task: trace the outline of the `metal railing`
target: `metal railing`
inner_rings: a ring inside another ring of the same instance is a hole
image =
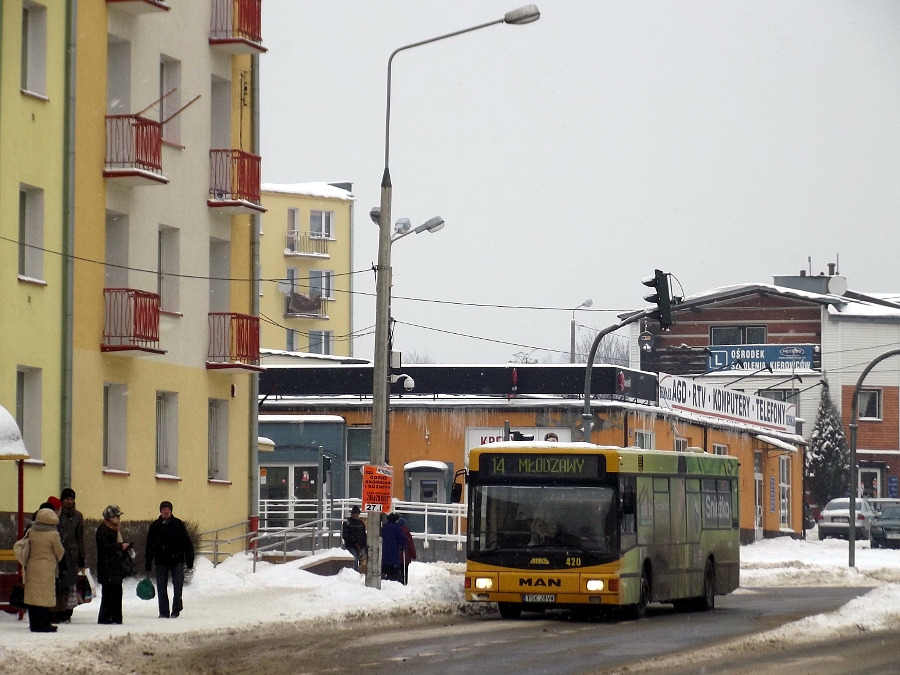
[[[260,517],[259,534],[254,540],[254,569],[260,553],[278,550],[285,560],[292,555],[300,557],[314,554],[321,547],[331,548],[342,545],[341,530],[343,522],[349,517],[352,506],[361,504],[359,499],[332,500],[330,508],[326,506],[324,514],[320,514],[317,500],[286,499],[282,500],[260,500]],[[447,541],[455,543],[457,550],[462,550],[465,542],[465,504],[439,504],[401,501],[394,499],[392,511],[404,517],[414,539],[423,543],[424,548],[429,548],[434,541]]]
[[[261,0],[212,0],[212,6],[210,32],[210,38],[214,40],[241,39],[256,43],[261,43]]]
[[[285,314],[295,316],[306,316],[318,318],[326,318],[328,315],[328,309],[331,299],[315,295],[307,295],[296,292],[286,296],[286,305]]]
[[[155,293],[133,289],[113,288],[105,288],[105,321],[103,339],[103,347],[128,347],[152,349],[159,349],[160,296]]]
[[[232,552],[222,552],[219,547],[229,546],[239,541],[244,541],[244,552],[249,552],[250,543],[256,532],[250,530],[250,519],[198,534],[200,539],[196,554],[210,557],[215,567],[220,563],[220,555],[223,559],[231,556]],[[244,528],[244,533],[228,538],[223,538],[219,534],[238,528]]]
[[[130,115],[116,115],[106,116],[106,169],[138,169],[158,174],[162,174],[162,127],[160,122],[134,114]]]
[[[209,313],[209,344],[207,360],[211,362],[238,362],[250,365],[259,365],[259,348],[260,343],[259,326],[259,317],[235,313]]]
[[[292,254],[328,256],[328,240],[321,236],[296,230],[289,230],[286,235],[286,254]]]
[[[261,157],[238,149],[210,149],[210,181],[209,196],[211,200],[238,201],[245,201],[259,205],[260,199],[260,169]]]

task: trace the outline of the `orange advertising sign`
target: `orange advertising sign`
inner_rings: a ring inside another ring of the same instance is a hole
[[[392,489],[393,469],[389,466],[364,465],[363,470],[362,495],[362,511],[369,512],[390,513],[392,504]]]

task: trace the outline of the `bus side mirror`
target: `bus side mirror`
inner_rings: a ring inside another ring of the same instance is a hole
[[[454,482],[451,487],[451,503],[455,503],[457,504],[462,502],[463,484]]]

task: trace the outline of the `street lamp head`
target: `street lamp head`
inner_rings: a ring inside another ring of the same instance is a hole
[[[370,218],[375,225],[380,225],[380,206],[372,207],[369,213]]]
[[[522,25],[537,21],[540,17],[540,12],[535,4],[529,4],[510,11],[505,14],[503,21],[508,24],[517,25]]]
[[[593,304],[593,303],[592,299],[587,299],[580,304],[579,307],[580,309],[581,307],[590,308]]]
[[[444,227],[445,223],[444,219],[440,216],[436,216],[431,218],[421,225],[414,229],[416,234],[426,231],[433,233],[439,231]]]

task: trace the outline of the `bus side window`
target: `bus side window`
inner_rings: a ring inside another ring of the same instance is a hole
[[[623,535],[636,533],[636,478],[633,476],[622,476],[620,479],[620,485],[621,505],[620,509],[621,517],[621,532]]]

